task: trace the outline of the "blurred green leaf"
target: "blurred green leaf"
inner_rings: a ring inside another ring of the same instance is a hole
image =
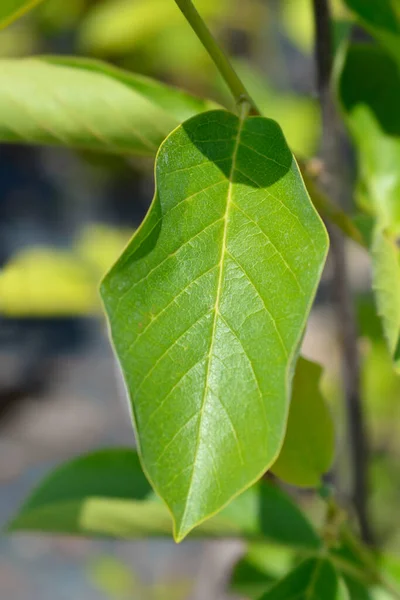
[[[240,118],[225,111],[212,111],[191,119],[175,130],[161,146],[156,163],[157,192],[145,221],[103,283],[101,293],[110,324],[110,330],[129,393],[144,466],[154,488],[161,495],[174,515],[177,539],[182,539],[191,529],[221,509],[231,499],[257,480],[274,462],[283,442],[290,397],[290,384],[301,337],[329,246],[326,231],[308,196],[296,164],[277,123],[261,117]]]
[[[93,271],[98,276],[99,280],[104,274],[115,262],[132,235],[132,229],[119,229],[102,224],[93,224],[82,229],[80,236],[75,243],[73,250]]]
[[[301,357],[298,361],[293,382],[293,388],[286,434],[283,446],[277,460],[271,469],[274,474],[292,485],[309,487],[321,485],[322,475],[328,471],[332,463],[335,449],[335,437],[332,416],[319,387],[322,373],[322,367]]]
[[[22,16],[27,12],[33,8],[43,0],[1,0],[0,7],[0,29],[4,28],[14,21]]]
[[[247,598],[256,599],[287,572],[291,565],[293,560],[293,549],[286,547],[275,546],[259,543],[251,543],[244,557],[238,561],[233,570],[230,585],[230,590],[234,593]]]
[[[344,585],[339,579],[335,570],[331,563],[328,559],[321,557],[308,559],[302,563],[288,575],[283,579],[273,586],[259,600],[349,600],[348,592]]]
[[[371,250],[373,274],[373,287],[376,299],[378,313],[382,320],[383,330],[396,370],[400,373],[400,250],[396,242],[396,239],[387,232],[378,227],[375,231],[373,243]]]
[[[91,273],[79,258],[72,253],[51,248],[39,248],[23,249],[8,262],[0,272],[0,314],[10,316],[44,316],[91,315],[98,311],[98,295],[96,287],[97,280],[92,279]]]
[[[400,0],[344,0],[347,7],[357,15],[359,21],[392,55],[400,66]]]
[[[101,278],[107,269],[111,267],[126,244],[132,232],[118,229],[110,226],[94,224],[84,228],[71,251],[63,251],[52,247],[26,248],[13,256],[0,272],[0,314],[13,317],[24,317],[43,316],[47,317],[75,315],[84,316],[98,314],[100,307],[98,287]]]
[[[10,530],[43,531],[86,535],[93,534],[122,537],[169,536],[172,530],[172,520],[166,508],[153,494],[140,466],[138,456],[135,451],[126,449],[112,449],[99,451],[73,460],[51,474],[28,499],[10,524]],[[257,539],[268,539],[280,544],[303,548],[319,548],[320,539],[306,518],[286,494],[266,481],[244,493],[223,510],[218,516],[203,524],[196,535],[213,537],[240,536]]]
[[[140,591],[141,585],[131,568],[128,568],[122,561],[118,560],[111,556],[101,556],[92,561],[88,566],[87,571],[89,580],[100,590],[105,593],[109,597],[124,600],[128,600],[133,598],[135,593]]]
[[[0,60],[0,141],[51,144],[122,154],[154,155],[163,139],[182,121],[213,106],[210,102],[198,99],[183,92],[141,76],[135,75],[99,62],[86,59],[49,57],[43,58]]]
[[[383,227],[395,232],[400,231],[400,110],[400,74],[396,63],[378,47],[368,44],[351,44],[347,51],[339,79],[339,95],[349,129],[354,139],[359,158],[360,195],[362,207],[369,212],[375,213]]]
[[[81,25],[80,34],[80,43],[84,49],[96,53],[124,54],[136,48],[145,42],[152,43],[168,29],[172,29],[179,37],[180,30],[184,31],[185,38],[194,37],[184,18],[173,1],[157,0],[107,0],[95,4]],[[256,22],[261,10],[261,2],[257,0],[247,0],[244,7],[238,3],[232,11],[232,0],[196,0],[196,6],[203,18],[214,24],[219,21],[227,27],[234,27],[240,29],[251,29]]]

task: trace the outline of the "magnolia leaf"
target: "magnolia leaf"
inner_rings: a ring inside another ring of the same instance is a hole
[[[345,3],[352,12],[356,14],[360,22],[392,55],[400,66],[400,0],[360,0],[345,0]]]
[[[170,536],[172,529],[172,521],[165,505],[154,496],[140,466],[137,453],[132,449],[115,449],[98,451],[73,460],[57,469],[41,483],[22,507],[9,526],[10,531],[41,531],[84,535],[93,534],[130,538],[152,536]],[[266,481],[245,492],[216,517],[203,524],[196,532],[199,536],[210,537],[244,536],[249,539],[267,539],[283,545],[301,549],[319,549],[320,540],[309,522],[290,498],[282,491]]]
[[[86,59],[49,57],[45,58],[14,59],[0,60],[0,141],[70,146],[74,148],[123,154],[154,155],[163,139],[183,120],[212,107],[211,103],[138,75],[134,75],[99,62]]]
[[[332,564],[328,559],[321,557],[314,557],[306,560],[279,582],[271,587],[259,600],[349,600],[348,592],[344,584],[340,581]]]
[[[362,207],[369,212],[375,214],[383,227],[395,232],[400,232],[400,114],[398,108],[400,104],[400,76],[397,64],[384,52],[379,47],[368,44],[353,44],[348,48],[338,82],[339,95],[344,112],[346,122],[355,142],[359,160],[359,191],[358,198]],[[386,85],[390,80],[390,90]]]
[[[333,423],[330,411],[319,388],[322,368],[318,365],[303,358],[299,358],[297,365],[293,383],[293,389],[286,434],[283,446],[278,458],[271,469],[274,474],[292,485],[309,487],[321,485],[321,476],[327,472],[333,461],[335,446],[335,439]]]
[[[400,251],[395,238],[386,231],[377,227],[374,234],[371,250],[373,275],[373,287],[376,300],[378,313],[382,320],[383,329],[387,344],[393,360],[396,371],[400,372]]]
[[[0,9],[0,29],[4,28],[14,21],[22,16],[31,9],[41,2],[43,0],[1,0]]]
[[[175,539],[181,540],[191,529],[216,512],[255,481],[273,464],[280,450],[286,426],[292,376],[301,338],[329,246],[326,231],[308,196],[293,157],[276,122],[261,117],[239,118],[225,111],[213,111],[188,120],[170,135],[159,150],[156,166],[157,191],[147,217],[110,273],[106,276],[101,289],[115,347],[129,394],[144,468],[155,490],[165,501],[173,515]]]

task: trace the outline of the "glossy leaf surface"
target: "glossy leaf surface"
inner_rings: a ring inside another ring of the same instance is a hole
[[[298,361],[294,378],[287,429],[283,446],[278,458],[271,469],[274,474],[291,485],[310,487],[320,485],[322,475],[328,471],[332,463],[335,449],[335,437],[331,413],[319,388],[322,372],[322,368],[318,365],[301,357]]]
[[[136,451],[128,449],[112,449],[96,452],[80,457],[57,469],[40,484],[17,514],[10,526],[11,531],[43,531],[84,535],[95,534],[129,538],[149,536],[170,536],[172,528],[171,518],[164,504],[155,497],[141,469]],[[283,545],[310,549],[319,547],[320,540],[310,524],[286,493],[265,482],[250,489],[232,503],[216,517],[204,524],[197,532],[199,536],[242,536],[252,539],[268,539]]]
[[[122,154],[154,155],[163,139],[182,121],[211,107],[211,103],[138,75],[134,75],[100,62],[76,58],[50,58],[12,59],[0,60],[0,141],[70,146],[74,148]]]
[[[283,579],[273,586],[259,600],[348,600],[348,595],[346,590],[340,581],[333,566],[329,560],[321,557],[322,558],[311,558],[303,562],[299,566]]]
[[[102,285],[102,295],[110,324],[112,337],[128,389],[145,472],[174,515],[176,539],[182,539],[192,528],[217,511],[262,475],[276,459],[283,441],[287,417],[292,375],[303,330],[325,259],[328,243],[326,232],[307,195],[296,164],[276,122],[259,117],[241,119],[225,111],[213,111],[191,119],[175,130],[161,147],[156,164],[156,194],[148,216]]]
[[[28,11],[41,2],[43,0],[1,0],[0,7],[0,30],[4,27],[8,26],[12,22],[22,16]]]

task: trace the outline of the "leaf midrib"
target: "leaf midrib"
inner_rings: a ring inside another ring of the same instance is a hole
[[[191,473],[184,511],[181,521],[181,525],[185,523],[186,514],[188,509],[196,463],[200,440],[200,435],[209,386],[210,367],[212,360],[217,322],[219,314],[219,310],[223,281],[223,277],[227,240],[229,216],[230,210],[233,202],[232,198],[233,188],[233,180],[236,168],[237,158],[240,145],[242,131],[247,117],[246,111],[242,109],[239,119],[239,124],[234,148],[232,156],[232,163],[228,181],[229,181],[226,206],[224,216],[224,225],[221,249],[221,255],[219,263],[219,273],[218,277],[217,290],[211,336],[210,348],[207,358],[207,364],[204,391],[200,410],[199,423],[197,431],[195,451],[193,461],[193,465]]]

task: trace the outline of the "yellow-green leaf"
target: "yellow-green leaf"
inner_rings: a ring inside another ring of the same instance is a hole
[[[0,141],[70,146],[74,148],[123,154],[154,155],[163,139],[184,120],[211,107],[212,103],[200,99],[142,76],[132,74],[97,61],[85,59],[47,57],[48,58],[10,59],[0,60]]]

